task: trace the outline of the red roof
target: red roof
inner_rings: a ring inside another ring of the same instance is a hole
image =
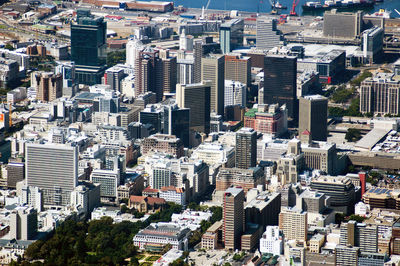
[[[149,187],[146,188],[142,191],[145,192],[152,193],[156,193],[160,191],[158,189],[154,189],[149,186]]]
[[[306,131],[305,129],[302,133],[302,135],[311,135],[311,132],[306,129]]]
[[[183,193],[184,191],[184,189],[182,188],[178,188],[173,186],[169,186],[167,187],[163,187],[162,186],[161,191],[167,192],[165,191],[176,191],[178,193]]]

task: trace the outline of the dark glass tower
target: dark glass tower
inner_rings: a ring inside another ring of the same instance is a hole
[[[278,103],[281,105],[286,104],[288,111],[288,116],[291,117],[297,124],[298,114],[298,106],[296,93],[297,63],[297,58],[293,56],[269,55],[264,57],[264,104],[274,104]]]
[[[96,17],[92,15],[89,10],[81,9],[77,11],[77,24],[71,25],[71,51],[72,59],[75,63],[76,67],[76,77],[79,83],[91,85],[93,84],[100,83],[101,78],[104,74],[104,68],[106,61],[106,32],[107,26],[102,17]]]

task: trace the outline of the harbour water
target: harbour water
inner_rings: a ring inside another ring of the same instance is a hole
[[[210,0],[209,9],[226,10],[235,10],[253,12],[259,12],[263,13],[271,11],[271,6],[269,0]],[[366,12],[371,13],[384,9],[392,11],[392,15],[395,19],[400,17],[393,9],[400,11],[400,0],[384,0],[384,2],[378,3],[370,10],[366,10]],[[207,5],[208,0],[172,0],[176,6],[183,5],[181,6],[192,8],[201,8]],[[294,0],[278,0],[282,5],[287,7],[287,9],[281,11],[281,14],[288,14],[290,11],[293,1]],[[297,13],[301,14],[302,10],[301,6],[308,1],[319,1],[317,0],[299,0],[299,3],[296,9]],[[322,3],[325,0],[321,0]],[[318,15],[317,13],[312,15]]]

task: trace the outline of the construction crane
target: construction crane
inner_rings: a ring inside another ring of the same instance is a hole
[[[205,8],[204,7],[203,5],[202,10],[201,19],[204,19],[205,17],[205,12],[208,8],[211,1],[212,0],[208,0],[208,1]]]
[[[290,12],[290,16],[296,16],[299,15],[295,12],[297,11],[295,10],[299,2],[299,0],[293,0],[292,7]]]
[[[394,9],[397,14],[400,15],[400,12],[396,9]]]

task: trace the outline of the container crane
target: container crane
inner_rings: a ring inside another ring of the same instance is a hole
[[[299,0],[293,0],[292,7],[290,12],[290,16],[298,16],[298,13],[297,15],[295,8],[296,10],[297,5],[299,4]]]
[[[204,19],[205,17],[205,12],[208,8],[211,1],[212,0],[208,0],[208,1],[205,8],[204,7],[203,5],[202,10],[201,19]]]

